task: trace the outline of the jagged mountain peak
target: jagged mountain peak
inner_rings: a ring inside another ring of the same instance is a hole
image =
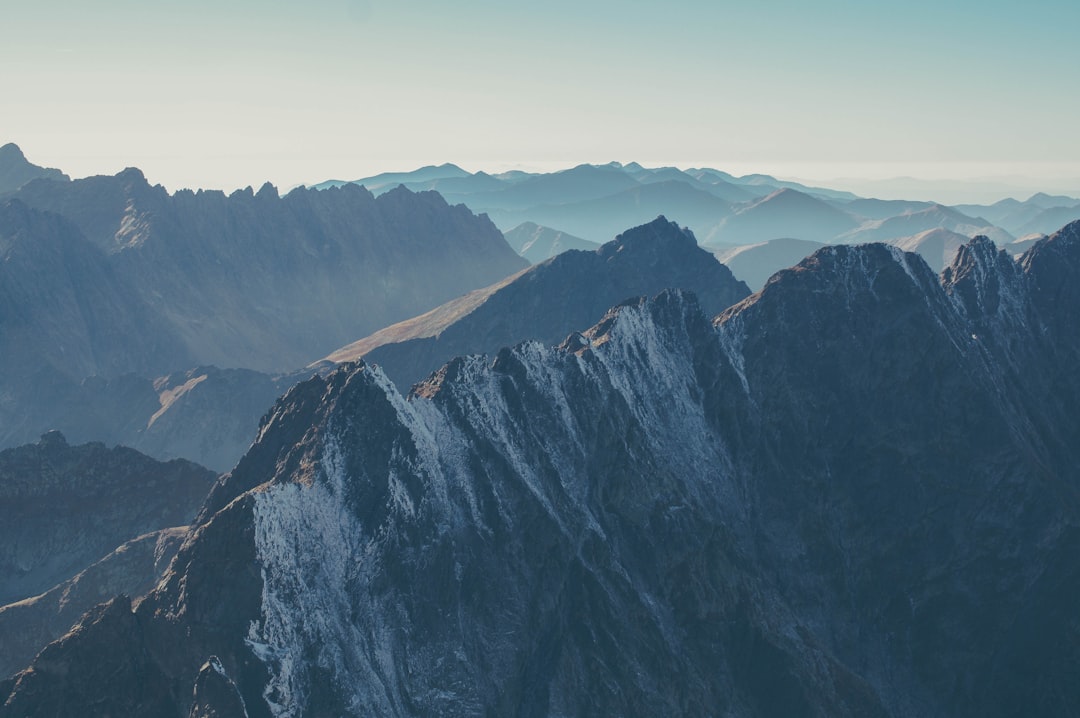
[[[946,292],[956,300],[967,318],[976,324],[980,331],[985,331],[985,323],[1000,315],[1010,315],[1019,322],[1026,313],[1026,293],[1020,268],[1011,255],[984,235],[977,235],[958,249],[952,264],[943,270],[941,281]]]
[[[8,143],[0,147],[0,193],[16,190],[25,185],[35,180],[43,180],[67,182],[70,178],[58,169],[38,166],[33,164],[28,160],[20,147],[14,143]]]
[[[1080,300],[1080,219],[1067,225],[1050,236],[1037,242],[1020,257],[1019,263],[1031,287],[1032,302],[1040,309],[1041,316],[1055,328],[1057,333],[1066,338],[1076,347],[1080,348],[1080,310],[1077,305]]]
[[[645,252],[652,254],[690,249],[697,249],[697,241],[690,229],[682,228],[662,215],[650,222],[623,232],[610,242],[604,244],[597,250],[601,257],[608,258],[620,253],[632,253]]]

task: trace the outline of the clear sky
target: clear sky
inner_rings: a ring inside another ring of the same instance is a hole
[[[805,0],[704,1],[322,0],[283,2],[276,0],[0,0],[4,29],[0,52],[0,142],[15,141],[35,161],[81,176],[137,166],[166,187],[236,188],[269,180],[281,187],[452,161],[468,169],[556,169],[584,162],[637,161],[647,165],[710,166],[736,172],[760,171],[819,180],[907,175],[938,177],[1025,175],[1055,188],[1080,176],[1080,58],[1075,39],[1080,2]]]

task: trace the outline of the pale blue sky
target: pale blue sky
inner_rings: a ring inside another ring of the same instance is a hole
[[[1,0],[5,29],[0,55],[4,102],[0,109],[0,142],[17,141],[34,161],[58,166],[75,175],[110,173],[132,164],[171,189],[187,186],[233,188],[270,180],[281,187],[451,161],[470,169],[551,168],[614,160],[778,173],[809,178],[1024,174],[1061,183],[1080,176],[1080,58],[1073,35],[1080,22],[1079,2],[808,2],[564,1],[315,0],[303,3],[281,2]]]

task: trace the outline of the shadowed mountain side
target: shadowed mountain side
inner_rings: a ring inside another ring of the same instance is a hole
[[[289,387],[314,373],[310,370],[282,375],[270,375],[250,370],[202,367],[150,379],[131,374],[108,378],[93,376],[76,382],[49,373],[24,386],[12,387],[0,400],[0,447],[25,444],[49,430],[59,430],[74,443],[95,441],[132,447],[159,460],[186,458],[217,471],[227,471],[242,456],[256,435],[260,418]]]
[[[525,222],[511,230],[504,232],[504,236],[511,247],[532,264],[542,262],[570,249],[594,251],[598,248],[599,244],[551,228],[538,225],[532,222]]]
[[[184,348],[169,371],[201,364],[249,368],[267,372],[288,371],[308,363],[352,339],[427,310],[476,287],[486,286],[526,266],[490,221],[476,216],[463,206],[449,207],[439,194],[392,190],[378,197],[355,185],[322,191],[298,189],[281,198],[272,186],[232,193],[180,191],[170,196],[161,186],[151,187],[138,170],[129,169],[113,177],[95,177],[68,183],[34,181],[15,195],[33,207],[62,214],[107,256],[114,273],[135,292],[140,305],[156,313],[164,331],[180,340]],[[138,337],[120,333],[117,349],[134,358],[145,353]]]
[[[187,461],[159,462],[127,447],[108,448],[99,443],[70,446],[58,431],[43,435],[40,442],[0,452],[0,605],[34,596],[62,582],[132,538],[164,528],[188,524],[218,474]]]
[[[89,243],[73,223],[57,215],[33,210],[19,200],[0,200],[0,406],[5,402],[4,385],[10,385],[13,391],[20,391],[38,375],[52,375],[76,381],[87,375],[132,372],[152,374],[167,370],[173,363],[193,363],[186,347],[155,308],[147,305],[122,270],[117,269],[105,254]],[[54,182],[40,182],[41,186],[66,187]]]
[[[707,312],[716,313],[750,294],[747,287],[732,276],[730,271],[697,245],[693,235],[662,217],[625,232],[593,252],[569,251],[490,288],[468,295],[428,314],[390,328],[332,354],[329,359],[342,362],[363,356],[368,362],[377,363],[402,390],[430,374],[454,356],[494,352],[529,338],[554,345],[572,332],[591,325],[610,306],[629,297],[652,294],[671,286],[695,291]]]
[[[37,653],[49,643],[64,635],[87,610],[120,594],[135,598],[143,596],[156,586],[187,534],[187,526],[156,531],[130,540],[68,580],[37,596],[0,607],[0,677],[7,677],[29,664]]]
[[[11,142],[0,147],[0,194],[15,190],[33,180],[38,179],[67,182],[70,178],[58,169],[41,167],[29,162],[20,148]]]

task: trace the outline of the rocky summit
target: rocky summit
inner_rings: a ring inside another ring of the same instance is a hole
[[[380,369],[353,363],[294,387],[268,415],[250,452],[215,487],[160,587],[136,605],[121,597],[94,610],[75,631],[43,651],[28,670],[0,686],[1,715],[227,716],[432,715],[1067,716],[1080,714],[1080,632],[1073,603],[1080,586],[1078,392],[1080,223],[1036,244],[1017,263],[981,238],[967,244],[940,278],[918,256],[882,245],[825,247],[710,322],[692,295],[677,291],[621,303],[596,325],[553,348],[529,342],[490,356],[455,359],[404,398]]]

